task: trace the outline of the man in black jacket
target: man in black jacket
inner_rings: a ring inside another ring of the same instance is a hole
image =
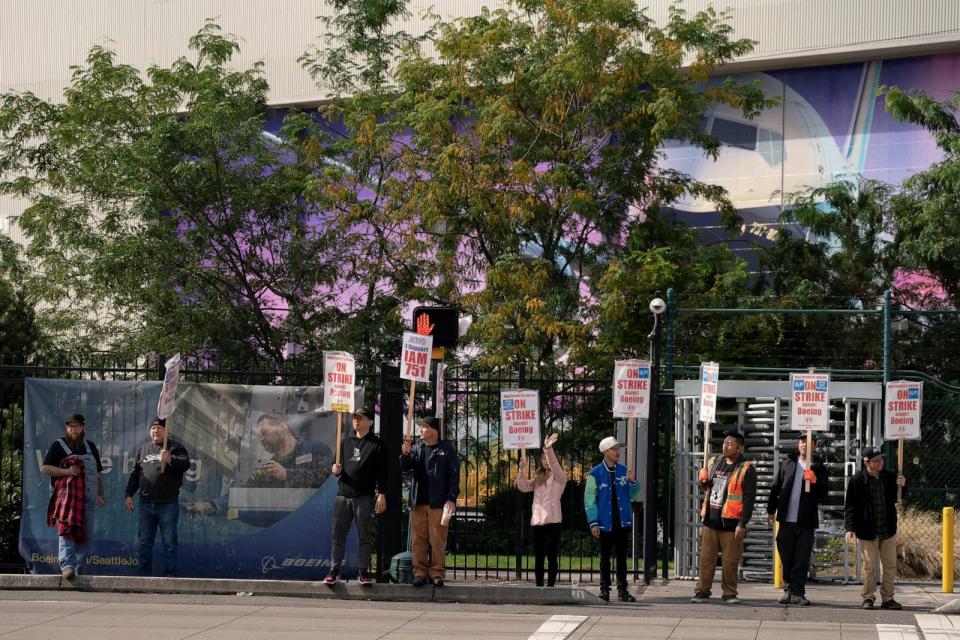
[[[355,412],[352,416],[354,435],[341,439],[341,464],[333,463],[332,474],[338,478],[338,492],[333,509],[331,567],[323,583],[333,585],[339,580],[345,549],[346,540],[352,521],[356,522],[359,543],[358,550],[358,582],[365,587],[372,584],[369,570],[372,553],[371,530],[371,516],[373,512],[380,514],[386,510],[386,485],[387,475],[386,450],[382,441],[372,430],[376,415],[371,407]],[[375,490],[378,494],[374,501]]]
[[[820,457],[816,455],[816,440],[811,441],[811,452],[812,464],[808,464],[807,440],[805,431],[800,433],[797,443],[799,454],[791,454],[782,461],[775,476],[767,503],[768,523],[772,525],[775,518],[780,523],[776,541],[781,560],[786,584],[780,604],[811,605],[805,595],[805,587],[816,530],[819,525],[819,505],[826,498],[828,491],[828,472]],[[810,492],[805,491],[805,481],[810,481]]]
[[[459,492],[459,462],[456,451],[449,443],[440,440],[440,420],[434,417],[425,417],[419,421],[421,441],[412,447],[408,440],[403,443],[400,467],[403,472],[413,472],[413,480],[410,493],[414,586],[422,586],[428,582],[428,575],[437,587],[443,586],[445,577],[444,562],[449,519],[454,513]],[[428,564],[428,549],[430,560]]]
[[[876,571],[879,566],[881,577],[880,583],[881,608],[898,610],[903,607],[894,600],[894,585],[896,577],[897,487],[905,486],[905,479],[903,475],[884,470],[884,459],[880,449],[868,447],[863,452],[864,468],[851,478],[847,486],[844,509],[846,538],[848,544],[860,540],[863,582],[863,609],[872,609],[875,603]]]
[[[179,514],[179,493],[184,474],[190,467],[191,463],[186,449],[179,442],[169,439],[164,449],[165,421],[156,416],[151,422],[149,429],[149,440],[137,449],[125,493],[125,504],[128,511],[135,511],[133,496],[139,489],[140,511],[138,521],[138,575],[151,576],[155,536],[159,526],[164,552],[164,576],[177,575],[177,529]],[[161,463],[165,467],[161,473]]]

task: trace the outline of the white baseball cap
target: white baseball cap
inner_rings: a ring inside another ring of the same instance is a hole
[[[609,436],[600,441],[599,445],[599,449],[601,453],[602,453],[612,448],[620,446],[616,437]]]

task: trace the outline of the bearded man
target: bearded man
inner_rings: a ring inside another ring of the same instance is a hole
[[[103,469],[99,452],[94,444],[85,438],[85,420],[83,415],[75,413],[67,417],[65,423],[65,435],[54,442],[46,452],[40,471],[51,478],[52,494],[48,510],[48,525],[58,529],[58,561],[62,577],[72,582],[83,570],[86,557],[92,547],[96,510],[104,505]]]

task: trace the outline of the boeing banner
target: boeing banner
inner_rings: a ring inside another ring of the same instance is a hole
[[[332,505],[337,491],[337,479],[330,475],[336,436],[336,414],[323,410],[323,388],[180,383],[175,412],[167,419],[168,437],[186,446],[191,462],[180,493],[179,543],[179,575],[193,577],[303,579],[322,579],[329,567]],[[148,440],[148,426],[155,413],[162,386],[161,381],[103,381],[28,379],[25,386],[24,489],[19,551],[34,573],[58,573],[56,528],[47,527],[47,510],[51,493],[50,479],[39,471],[46,452],[64,433],[64,416],[78,412],[86,418],[85,437],[100,450],[107,502],[94,519],[93,545],[83,573],[107,575],[136,575],[137,514],[124,508],[125,489],[137,448]],[[356,567],[356,534],[349,536],[345,566]],[[153,567],[162,567],[162,552],[158,534]],[[355,406],[363,406],[363,389],[356,390]]]

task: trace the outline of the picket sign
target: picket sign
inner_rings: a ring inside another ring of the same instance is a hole
[[[719,364],[715,362],[704,362],[700,367],[701,392],[700,397],[700,419],[704,424],[704,442],[703,467],[707,468],[710,450],[711,425],[716,422],[716,407],[719,379]]]
[[[433,336],[413,332],[405,331],[403,335],[402,350],[400,368],[400,378],[410,381],[408,405],[407,427],[405,439],[412,440],[414,422],[415,382],[429,382]]]
[[[830,373],[816,373],[813,369],[809,369],[807,373],[792,373],[790,377],[791,383],[791,430],[806,430],[807,450],[806,461],[809,469],[812,464],[812,431],[829,431],[830,410],[829,389]],[[811,488],[809,480],[804,481],[805,492],[809,493]]]
[[[352,414],[355,410],[355,357],[349,353],[340,351],[324,351],[323,355],[324,363],[324,410],[337,412],[337,425],[335,463],[339,465],[341,460],[342,417],[344,412]]]
[[[175,409],[176,401],[176,390],[179,380],[179,376],[181,360],[180,354],[178,353],[165,362],[165,372],[163,386],[158,402],[157,415],[160,419],[165,420],[172,414]],[[163,449],[167,449],[169,431],[172,424],[165,426],[164,433]],[[165,469],[165,463],[161,460],[161,465],[160,472],[163,473]]]
[[[922,437],[920,432],[923,390],[923,383],[908,381],[887,382],[885,395],[884,428],[884,440],[898,440],[898,473],[903,474],[904,440],[918,440]],[[902,488],[898,486],[898,501],[902,494]]]
[[[629,470],[633,470],[635,463],[635,452],[636,418],[648,419],[649,415],[651,371],[650,361],[632,359],[615,361],[614,371],[612,412],[614,418],[627,418],[627,466]]]
[[[502,447],[507,450],[519,449],[525,460],[525,449],[530,448],[540,448],[540,425],[539,390],[513,389],[511,390],[501,390],[501,429]]]

